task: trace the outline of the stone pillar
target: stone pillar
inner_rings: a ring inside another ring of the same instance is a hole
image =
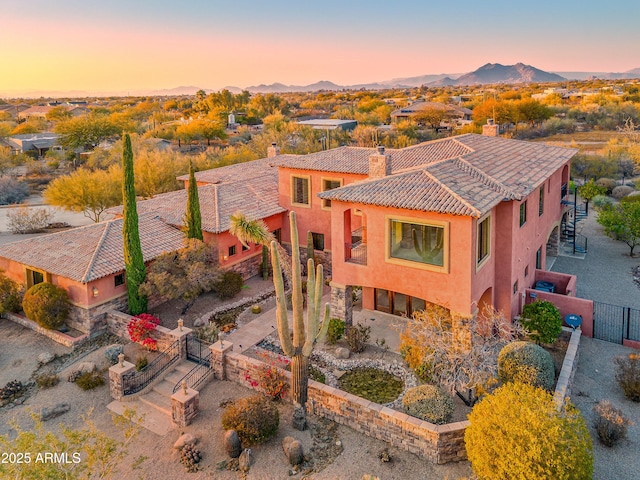
[[[224,371],[224,365],[225,361],[224,358],[226,354],[232,351],[233,347],[233,343],[226,341],[219,341],[209,346],[211,353],[211,368],[213,369],[215,378],[219,380],[224,380],[226,377]]]
[[[120,400],[124,396],[123,377],[126,373],[130,372],[135,369],[135,365],[125,360],[114,365],[109,368],[109,381],[111,397],[116,400]]]
[[[189,388],[181,388],[171,396],[171,400],[172,420],[177,426],[182,427],[189,425],[193,419],[197,414],[199,410],[199,391]]]
[[[352,325],[353,321],[352,311],[353,313],[353,305],[352,286],[346,286],[331,282],[331,318],[338,318],[344,321],[346,325]]]
[[[181,359],[186,359],[187,355],[187,347],[186,343],[187,341],[187,337],[192,331],[192,329],[185,327],[180,327],[180,326],[175,329],[170,331],[170,334],[173,336],[174,340],[180,340],[179,349]]]
[[[546,256],[558,256],[559,252],[559,228],[555,227],[552,231],[549,237],[548,241],[546,245]],[[542,264],[541,269],[546,270]]]

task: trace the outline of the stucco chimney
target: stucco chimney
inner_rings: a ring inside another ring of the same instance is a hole
[[[495,124],[494,119],[487,119],[487,124],[483,125],[482,134],[485,136],[490,136],[495,137],[499,136],[499,125]]]
[[[271,145],[267,150],[267,157],[270,158],[280,155],[280,149],[275,142],[271,144]]]
[[[380,178],[387,176],[391,174],[391,154],[385,154],[385,146],[377,146],[377,153],[371,154],[369,157],[369,178]]]

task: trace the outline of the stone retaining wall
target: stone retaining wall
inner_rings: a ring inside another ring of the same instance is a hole
[[[127,340],[130,340],[127,328],[127,326],[133,318],[132,316],[122,312],[113,310],[106,313],[105,317],[106,325],[110,333]],[[158,326],[150,332],[150,337],[156,340],[158,344],[158,350],[162,351],[169,347],[175,340],[172,330],[162,326]]]
[[[579,355],[579,344],[582,333],[580,329],[572,330],[571,338],[565,355],[561,371],[556,384],[556,388],[554,394],[554,399],[557,405],[562,405],[565,399],[566,398],[571,396],[571,390],[578,363]],[[563,330],[567,331],[571,331],[571,330],[563,326]]]
[[[440,464],[467,459],[464,443],[464,431],[469,423],[465,421],[444,425],[435,425],[309,379],[309,410],[316,414],[330,419],[367,435],[384,441],[392,445],[425,457],[435,463]],[[263,362],[229,350],[222,357],[224,378],[251,388],[251,379],[257,378],[257,370],[263,366]],[[291,380],[291,372],[281,371],[290,384]]]
[[[4,314],[5,318],[21,325],[47,337],[50,338],[58,343],[71,348],[74,349],[83,344],[88,339],[88,335],[84,334],[78,337],[72,337],[56,330],[52,330],[41,327],[35,322],[23,316],[8,312]]]

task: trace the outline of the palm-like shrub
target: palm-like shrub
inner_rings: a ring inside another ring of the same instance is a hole
[[[44,282],[33,286],[25,293],[22,304],[26,317],[36,322],[42,327],[49,329],[56,329],[62,326],[68,317],[70,309],[70,305],[67,292],[63,289],[50,283]]]
[[[437,387],[432,385],[421,385],[407,390],[402,401],[403,406],[407,414],[427,421],[436,424],[442,424],[446,423],[451,419],[454,410],[454,406],[452,398]]]
[[[525,383],[548,390],[553,388],[555,377],[555,370],[553,360],[549,352],[537,345],[529,342],[522,341],[518,341],[509,344],[502,348],[498,357],[498,377],[500,381],[504,383],[511,382],[520,382]]]

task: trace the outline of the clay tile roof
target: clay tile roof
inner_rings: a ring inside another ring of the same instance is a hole
[[[340,200],[358,203],[480,217],[503,199],[518,200],[528,195],[553,173],[564,165],[577,150],[501,138],[469,134],[442,141],[430,142],[396,151],[391,154],[392,174],[384,178],[368,179],[318,194],[320,198]],[[397,170],[397,163],[406,168]]]
[[[242,180],[264,175],[265,172],[271,169],[277,171],[277,167],[287,162],[287,161],[299,157],[296,155],[291,155],[285,154],[270,158],[265,158],[202,171],[194,173],[197,183],[218,183]],[[177,177],[178,181],[188,181],[189,175],[188,174]]]
[[[0,256],[20,263],[35,268],[79,282],[86,283],[124,270],[122,227],[122,218],[108,221],[6,244],[0,247]],[[141,245],[145,262],[152,260],[164,252],[177,250],[184,245],[184,234],[153,215],[139,215],[139,226]]]
[[[212,233],[220,233],[226,231],[230,228],[230,216],[240,209],[250,219],[263,219],[286,210],[279,205],[277,168],[271,168],[261,175],[234,182],[210,184],[198,187],[203,230]],[[178,227],[182,227],[187,201],[187,190],[181,190],[158,195],[148,200],[137,201],[138,212],[156,215],[168,224]],[[122,212],[122,206],[107,211],[118,215]]]

